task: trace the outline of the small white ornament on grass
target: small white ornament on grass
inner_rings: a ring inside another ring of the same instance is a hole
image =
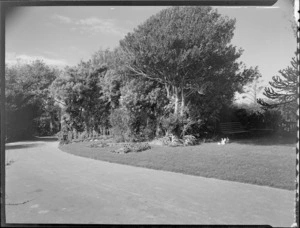
[[[225,142],[226,144],[229,143],[229,138],[227,137]]]
[[[221,142],[218,142],[218,145],[224,145],[229,142],[229,138],[221,138]]]

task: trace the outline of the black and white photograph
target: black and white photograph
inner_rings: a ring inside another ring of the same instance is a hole
[[[221,225],[260,225],[276,227],[299,227],[299,151],[298,147],[299,127],[299,43],[299,0],[274,0],[255,5],[241,1],[224,1],[224,4],[194,2],[169,2],[164,5],[155,1],[144,4],[131,4],[127,1],[101,5],[101,1],[94,5],[71,1],[67,4],[23,4],[2,8],[1,43],[1,194],[1,225],[66,224],[84,224]]]

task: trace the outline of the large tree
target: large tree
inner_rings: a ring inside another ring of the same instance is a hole
[[[106,108],[106,101],[102,99],[101,87],[99,85],[99,81],[108,69],[105,65],[97,66],[93,66],[91,61],[83,62],[82,60],[76,67],[67,67],[53,83],[51,89],[53,96],[58,103],[62,104],[62,113],[67,113],[70,117],[70,127],[79,131],[83,131],[85,130],[89,132],[93,130],[97,130],[99,126],[104,124],[103,120],[107,119]]]
[[[6,66],[5,74],[6,86],[6,104],[7,122],[6,120],[7,128],[7,137],[10,139],[19,139],[25,136],[29,136],[34,133],[41,133],[39,126],[42,121],[45,129],[48,128],[48,133],[54,133],[54,131],[59,129],[54,129],[57,115],[57,111],[53,105],[53,102],[48,89],[49,86],[58,74],[58,70],[51,68],[41,61],[38,60],[28,64],[18,64],[10,66]]]
[[[275,108],[283,110],[286,112],[288,112],[294,116],[296,116],[297,108],[297,102],[298,94],[297,90],[299,86],[298,81],[299,74],[298,65],[296,58],[293,58],[291,62],[291,66],[289,66],[285,69],[279,71],[280,76],[273,76],[272,80],[268,83],[272,86],[265,88],[264,94],[269,100],[269,102],[262,99],[258,99],[258,103],[263,107],[269,109],[273,109]]]
[[[210,7],[174,7],[164,10],[149,19],[129,34],[119,43],[123,54],[123,63],[129,74],[142,77],[156,81],[164,86],[169,101],[174,104],[173,113],[183,115],[188,102],[193,100],[199,102],[205,97],[220,106],[220,103],[225,103],[232,100],[234,92],[241,89],[245,83],[252,80],[256,73],[256,69],[247,69],[242,63],[235,61],[242,55],[242,51],[229,43],[234,35],[235,20],[223,17]],[[191,98],[191,95],[196,96],[198,98]]]

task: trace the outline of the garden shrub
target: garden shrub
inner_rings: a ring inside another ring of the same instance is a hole
[[[237,120],[238,121],[247,129],[261,129],[268,128],[272,129],[276,131],[280,129],[283,122],[283,119],[281,114],[279,111],[273,110],[260,111],[254,110],[240,109],[236,109],[234,113]]]
[[[152,123],[151,123],[146,126],[141,127],[140,132],[138,136],[138,140],[141,141],[148,141],[152,140],[155,136],[156,126]]]
[[[96,142],[98,143],[93,143],[90,145],[89,146],[89,147],[94,148],[100,148],[107,147],[110,145],[108,143],[104,142]]]
[[[171,114],[169,117],[166,117],[162,118],[162,127],[164,131],[175,136],[176,138],[180,139],[184,137],[186,135],[192,135],[199,138],[205,136],[207,136],[207,134],[210,130],[209,131],[210,126],[208,126],[208,122],[205,123],[204,121],[199,118],[197,119],[193,119],[189,117],[176,115]],[[168,144],[168,139],[166,138],[162,139]]]
[[[79,132],[78,139],[82,141],[86,140],[88,137],[88,135],[86,131],[82,131],[84,132]]]
[[[170,135],[166,135],[168,136],[165,136],[159,139],[163,144],[164,145],[169,145],[172,141],[172,139]]]
[[[214,137],[204,138],[203,137],[202,142],[207,143],[220,141],[220,136],[212,136]]]
[[[184,119],[178,115],[171,114],[167,117],[163,117],[162,120],[162,126],[164,131],[175,135],[179,137],[182,133],[184,126]]]
[[[131,151],[135,152],[139,152],[144,151],[152,148],[151,147],[148,143],[131,143],[131,145],[130,143],[128,147]]]
[[[151,147],[148,143],[128,143],[126,144],[122,147],[116,150],[114,150],[111,152],[120,153],[137,152],[139,152],[144,151],[152,148]]]
[[[121,147],[123,148],[120,148],[116,150],[112,150],[111,152],[116,153],[121,153],[121,154],[130,152],[130,149],[126,147]]]
[[[186,135],[183,137],[184,143],[183,142],[184,146],[195,145],[197,142],[197,140],[195,136],[191,135]]]
[[[117,142],[132,141],[136,140],[136,138],[133,133],[132,126],[132,120],[130,116],[130,114],[126,109],[122,108],[118,108],[118,109],[113,110],[110,116],[110,121],[112,128],[112,133],[114,137]]]
[[[58,138],[59,142],[61,145],[70,143],[72,140],[69,139],[69,133],[67,132],[61,131],[56,134],[56,135]]]
[[[182,146],[184,144],[184,140],[180,139],[176,136],[172,134],[168,134],[170,135],[166,135],[165,137],[158,139],[164,144],[162,145],[171,146]]]
[[[71,142],[73,139],[73,132],[72,131],[68,131],[67,138],[68,138],[68,142]]]
[[[72,134],[73,132],[73,139],[76,139],[74,140],[78,139],[78,133],[76,129],[73,129]]]
[[[264,114],[264,120],[265,126],[269,127],[270,128],[274,129],[275,132],[279,130],[285,130],[281,127],[284,120],[280,112],[281,111],[273,110],[266,110]]]

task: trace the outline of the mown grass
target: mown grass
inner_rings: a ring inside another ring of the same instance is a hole
[[[296,144],[291,142],[283,143],[278,143],[278,140],[274,141],[267,139],[263,140],[259,139],[241,140],[233,142],[224,146],[220,146],[215,143],[205,143],[196,146],[178,147],[154,146],[149,150],[136,153],[118,154],[110,152],[118,146],[99,148],[89,148],[90,142],[84,142],[65,145],[60,147],[61,150],[76,155],[104,161],[140,167],[176,172],[192,175],[246,183],[260,185],[268,186],[281,189],[294,190],[295,186],[295,148]]]

